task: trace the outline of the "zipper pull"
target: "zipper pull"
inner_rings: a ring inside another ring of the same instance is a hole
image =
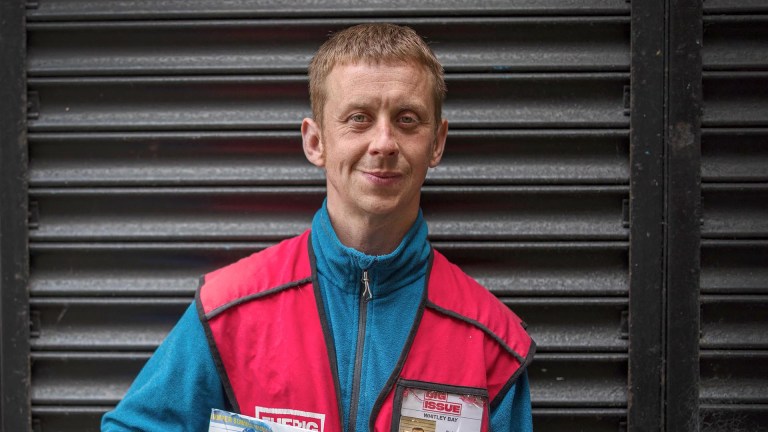
[[[372,297],[372,293],[370,289],[369,282],[368,271],[364,269],[362,277],[362,282],[364,286],[363,298],[367,301],[371,299]]]

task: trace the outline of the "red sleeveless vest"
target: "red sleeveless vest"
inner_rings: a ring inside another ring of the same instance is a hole
[[[309,230],[303,234],[206,275],[196,295],[198,311],[227,395],[235,410],[243,414],[325,432],[342,431],[342,418],[335,359],[329,347],[333,342],[314,275]],[[434,250],[426,291],[408,341],[393,373],[375,404],[369,425],[375,432],[398,431],[403,395],[414,389],[477,396],[483,398],[482,431],[489,430],[489,407],[500,400],[532,358],[535,345],[523,328],[521,320],[485,289]]]

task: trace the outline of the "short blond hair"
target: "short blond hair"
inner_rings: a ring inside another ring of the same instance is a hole
[[[431,78],[435,121],[438,126],[442,117],[442,104],[445,98],[446,90],[443,67],[425,41],[412,28],[385,23],[375,23],[352,26],[336,33],[319,48],[309,65],[309,85],[310,99],[313,117],[318,123],[322,124],[322,112],[327,98],[325,84],[328,76],[336,65],[351,64],[360,62],[373,64],[388,63],[410,63],[423,66]]]

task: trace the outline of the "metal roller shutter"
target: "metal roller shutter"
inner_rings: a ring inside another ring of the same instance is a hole
[[[718,2],[705,2],[703,61],[704,112],[702,126],[702,245],[701,253],[700,426],[702,431],[768,430],[768,343],[766,338],[768,278],[766,267],[768,260],[768,145],[768,17],[765,2]]]
[[[625,2],[594,1],[575,7],[569,2],[486,2],[469,6],[464,2],[404,2],[397,8],[376,3],[350,8],[346,2],[313,2],[313,7],[287,2],[168,2],[162,9],[145,2],[42,1],[28,11],[28,85],[33,106],[30,130],[30,205],[34,212],[31,245],[30,304],[33,320],[32,417],[42,430],[96,430],[100,414],[119,400],[139,369],[191,299],[198,275],[304,229],[324,196],[322,174],[304,161],[297,129],[301,118],[309,114],[305,69],[312,54],[329,32],[366,20],[392,21],[412,26],[429,40],[446,68],[450,96],[443,112],[452,124],[444,163],[429,175],[422,200],[433,243],[527,319],[541,352],[530,372],[537,430],[560,430],[565,423],[583,430],[616,430],[626,418],[627,342],[626,335],[628,230],[626,224],[629,173],[628,125],[624,94],[629,83],[629,8]]]
[[[527,321],[540,349],[530,371],[536,431],[706,431],[765,430],[768,419],[766,314],[768,277],[768,5],[762,0],[632,0],[409,1],[187,0],[13,0],[0,5],[4,21],[0,52],[3,96],[12,102],[2,106],[2,213],[0,217],[2,328],[0,430],[16,432],[31,420],[33,431],[97,431],[101,415],[119,401],[135,376],[190,301],[200,275],[304,230],[324,195],[323,174],[304,160],[297,126],[309,112],[305,65],[330,32],[365,21],[406,23],[426,37],[445,66],[449,92],[444,112],[451,125],[444,162],[429,174],[422,201],[433,243]]]

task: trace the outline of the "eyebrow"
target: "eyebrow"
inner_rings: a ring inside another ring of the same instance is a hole
[[[341,106],[340,112],[343,116],[350,112],[359,110],[366,111],[373,111],[372,107],[377,104],[370,102],[369,98],[364,100],[357,100],[350,101]],[[396,106],[397,112],[410,111],[418,114],[422,117],[429,117],[430,111],[426,104],[410,101],[406,101],[397,105]]]
[[[353,101],[342,106],[342,109],[345,111],[363,109],[370,109],[370,108],[373,104],[369,102],[367,102]]]
[[[420,104],[405,103],[405,104],[398,105],[398,110],[401,111],[412,111],[418,113],[422,113],[422,112],[426,113],[430,112],[426,105]]]

